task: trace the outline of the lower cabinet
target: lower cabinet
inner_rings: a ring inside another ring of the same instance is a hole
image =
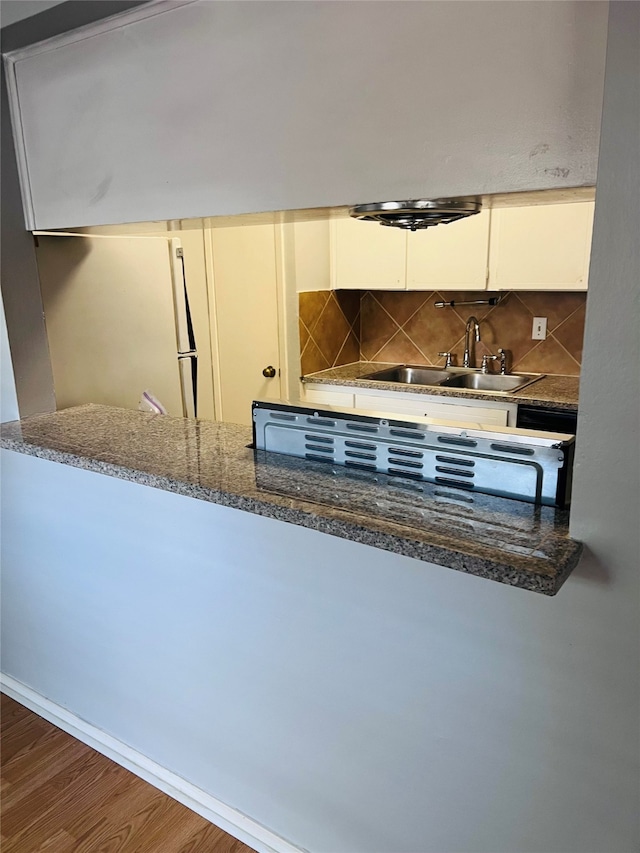
[[[403,392],[382,391],[375,389],[364,392],[359,388],[351,386],[334,386],[330,388],[321,385],[305,384],[305,401],[312,404],[336,406],[345,409],[433,418],[443,420],[495,426],[515,426],[517,418],[517,404],[497,401],[469,399]]]
[[[320,405],[343,406],[347,409],[355,408],[355,397],[353,388],[346,388],[339,390],[329,390],[323,386],[312,386],[304,384],[303,401]]]

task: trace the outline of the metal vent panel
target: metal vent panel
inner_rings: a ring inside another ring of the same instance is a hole
[[[569,461],[568,449],[574,446],[569,440],[564,448],[557,440],[531,434],[514,434],[429,424],[414,424],[335,412],[331,416],[300,407],[286,407],[287,418],[282,417],[284,406],[275,409],[273,404],[254,403],[254,442],[256,448],[342,466],[362,472],[378,472],[410,482],[422,481],[467,492],[472,491],[550,505],[566,503],[562,488],[567,479],[564,470]]]

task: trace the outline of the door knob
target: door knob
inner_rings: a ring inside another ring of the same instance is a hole
[[[263,376],[267,378],[274,378],[276,375],[276,370],[273,366],[269,365],[269,366],[265,367],[262,372]]]

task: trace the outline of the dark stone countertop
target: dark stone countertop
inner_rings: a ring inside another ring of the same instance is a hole
[[[364,375],[396,365],[394,364],[365,362],[357,362],[343,366],[332,368],[302,377],[304,383],[318,383],[337,386],[359,386],[363,388],[399,392],[484,400],[502,401],[541,407],[551,407],[568,411],[578,411],[579,376],[547,375],[519,392],[501,394],[463,389],[444,388],[435,386],[410,385],[361,379]]]
[[[475,493],[460,495],[438,486],[365,472],[250,449],[251,429],[243,426],[170,417],[89,404],[2,425],[0,444],[3,448],[265,516],[521,588],[554,596],[579,559],[583,546],[568,537],[568,511]]]

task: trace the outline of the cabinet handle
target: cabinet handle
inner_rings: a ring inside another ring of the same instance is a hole
[[[274,378],[276,375],[276,370],[273,366],[269,365],[263,369],[262,373],[265,378]]]

